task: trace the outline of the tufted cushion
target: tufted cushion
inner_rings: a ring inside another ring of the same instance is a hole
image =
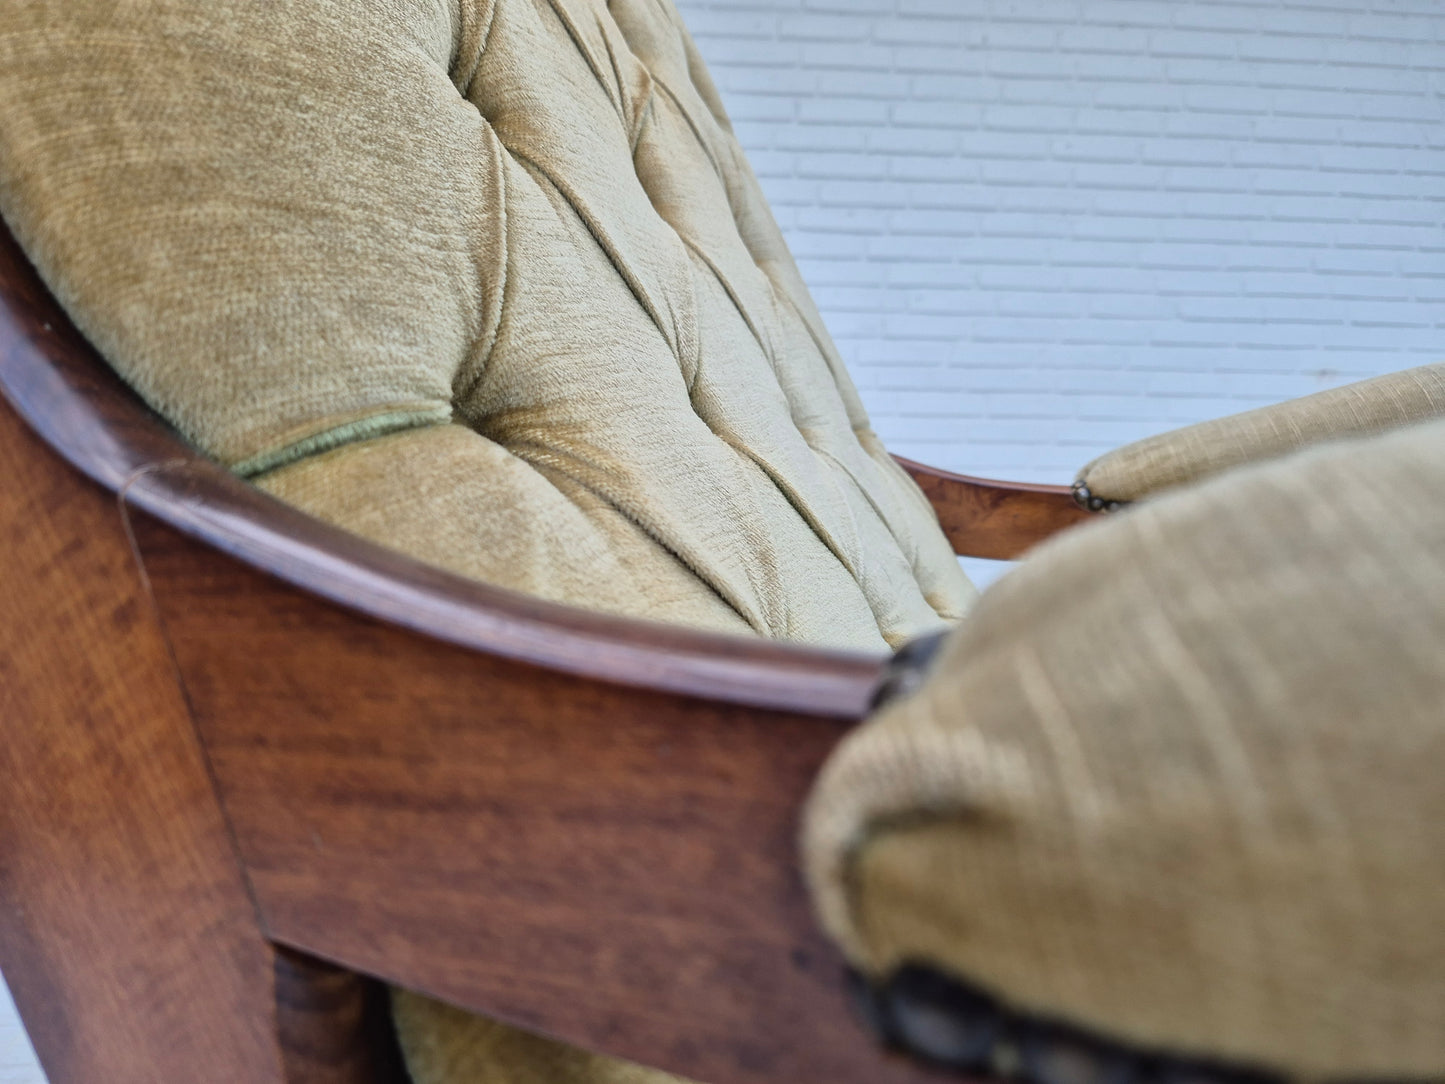
[[[878,649],[962,615],[972,596],[924,498],[879,445],[727,123],[716,94],[669,0],[5,0],[0,18],[0,210],[73,317],[133,386],[197,445],[283,499],[366,536],[467,575],[576,604],[735,632]],[[403,995],[399,1022],[419,1080],[485,1074],[489,1080],[652,1080],[640,1070],[567,1052]]]
[[[947,643],[924,687],[854,733],[829,761],[808,807],[806,862],[825,923],[860,967],[882,977],[905,963],[931,963],[997,995],[1016,1011],[1080,1025],[1120,1042],[1264,1066],[1302,1080],[1445,1080],[1445,711],[1445,420],[1362,440],[1322,445],[1161,496],[1041,546],[990,590]]]
[[[0,18],[0,209],[75,319],[141,394],[202,448],[289,502],[429,561],[544,596],[632,614],[797,640],[881,649],[962,614],[972,597],[924,499],[878,443],[670,0],[8,0]]]

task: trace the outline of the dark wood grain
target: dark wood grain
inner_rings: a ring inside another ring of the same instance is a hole
[[[64,464],[4,404],[0,406],[0,619],[0,965],[51,1084],[205,1081],[220,1084],[400,1084],[397,1057],[377,985],[291,954],[279,957],[263,935],[177,679],[177,672],[137,566],[117,501]]]
[[[275,1039],[284,1055],[287,1084],[410,1084],[391,1022],[389,996],[383,984],[284,946],[274,951],[273,972],[277,1013]]]
[[[958,555],[1003,560],[1017,559],[1033,546],[1059,532],[1093,518],[1092,514],[1078,506],[1069,487],[1003,482],[958,474],[895,457],[916,481],[934,507],[944,531]]]
[[[159,630],[139,579],[114,500],[57,459],[0,403],[0,677],[0,860],[0,964],[52,1084],[173,1080],[256,1082],[282,1080],[274,1034],[270,961]]]
[[[499,1019],[716,1084],[902,1084],[928,1075],[879,1051],[845,1006],[840,962],[818,934],[799,875],[794,842],[799,808],[821,763],[848,725],[846,720],[626,687],[538,668],[445,644],[326,603],[214,554],[152,520],[139,520],[137,534],[268,932],[279,941]]]

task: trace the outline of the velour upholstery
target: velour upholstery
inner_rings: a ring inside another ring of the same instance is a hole
[[[1412,423],[1445,416],[1445,362],[1387,374],[1277,404],[1200,423],[1141,440],[1112,451],[1087,464],[1076,481],[1102,502],[1131,502],[1168,488],[1198,481],[1237,466],[1276,457],[1323,441],[1368,436]]]
[[[925,499],[879,444],[737,143],[698,55],[669,0],[6,0],[0,19],[0,210],[75,320],[141,394],[198,446],[280,497],[329,520],[463,574],[593,608],[736,632],[878,650],[961,616],[973,597]]]
[[[805,836],[806,866],[824,922],[862,971],[883,978],[905,963],[931,965],[994,995],[1021,1015],[1062,1020],[1129,1046],[1222,1057],[1310,1080],[1445,1080],[1445,537],[1445,420],[1356,441],[1328,443],[1159,496],[1043,544],[991,588],[946,645],[920,691],[884,710],[839,747],[810,801]]]
[[[922,494],[881,447],[743,156],[693,44],[668,0],[5,0],[0,22],[0,212],[75,321],[133,387],[201,449],[284,500],[367,537],[468,576],[581,606],[725,631],[878,651],[961,617],[975,597]],[[498,1084],[644,1081],[636,1069],[562,1050],[400,994],[398,1018],[419,1084],[482,1072]]]
[[[636,1064],[596,1055],[470,1016],[457,1008],[404,991],[393,991],[394,1015],[410,1071],[416,1081],[450,1084],[688,1084],[683,1079]]]

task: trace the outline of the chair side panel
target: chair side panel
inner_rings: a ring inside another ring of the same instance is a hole
[[[915,1084],[931,1076],[876,1049],[845,1003],[840,962],[816,930],[798,873],[794,839],[798,807],[818,767],[848,723],[629,688],[548,671],[442,643],[347,611],[209,553],[160,523],[137,516],[136,534],[268,932],[277,941],[524,1028],[716,1084]]]
[[[162,635],[139,576],[114,499],[64,465],[0,402],[0,707],[0,963],[52,1083],[202,1081],[250,1083],[283,1080],[276,1047],[270,949],[260,935]]]

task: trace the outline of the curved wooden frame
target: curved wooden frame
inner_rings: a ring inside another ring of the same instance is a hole
[[[7,815],[0,822],[0,961],[51,1080],[385,1081],[398,1071],[369,1045],[375,998],[336,964],[570,1041],[719,1084],[902,1084],[930,1074],[882,1053],[848,1015],[832,953],[814,929],[792,855],[795,810],[830,747],[865,712],[887,664],[883,658],[727,637],[580,611],[459,578],[375,546],[287,507],[192,451],[97,359],[8,236],[0,237],[0,391],[44,443],[0,413],[0,534],[10,558],[0,570],[0,717],[6,728]],[[1065,487],[1006,485],[906,463],[961,552],[1004,559],[1084,517]],[[100,486],[89,485],[54,459],[53,450]]]

